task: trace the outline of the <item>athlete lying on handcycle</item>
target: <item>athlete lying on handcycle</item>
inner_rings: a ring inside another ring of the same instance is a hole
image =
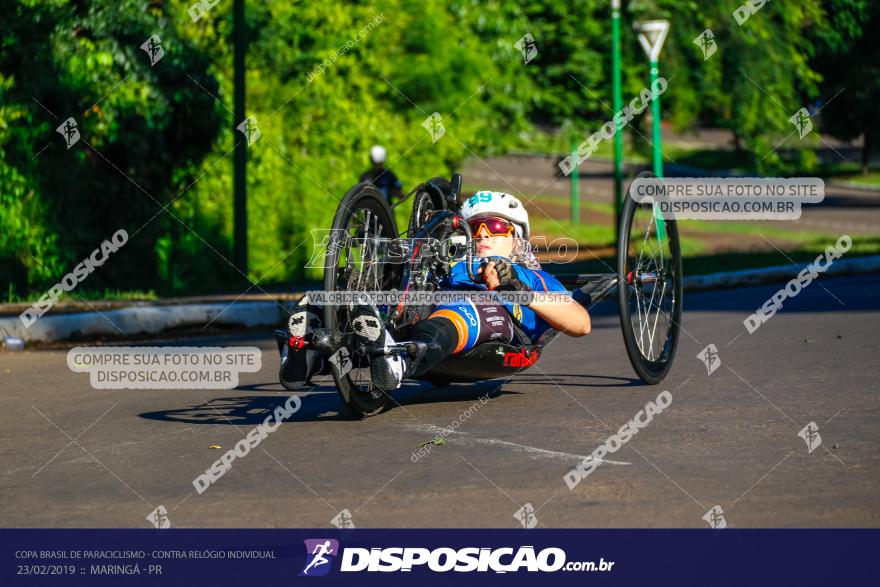
[[[467,199],[461,209],[461,215],[470,227],[476,249],[476,280],[470,279],[466,261],[455,262],[441,285],[443,290],[487,290],[516,292],[520,294],[531,292],[560,292],[552,300],[534,299],[524,305],[499,298],[498,303],[475,303],[464,294],[459,301],[435,306],[430,314],[413,325],[408,337],[415,345],[416,352],[410,354],[392,353],[374,354],[369,362],[372,384],[386,393],[398,388],[404,379],[423,375],[449,356],[463,353],[487,341],[512,342],[523,334],[534,342],[550,329],[573,336],[589,335],[591,327],[590,317],[584,306],[573,298],[556,278],[541,269],[527,243],[530,236],[528,215],[520,200],[507,193],[482,191]],[[366,346],[388,348],[397,342],[385,327],[377,307],[366,300],[350,311],[350,324],[360,343]],[[302,383],[321,368],[315,366],[319,357],[315,350],[284,344],[282,351],[282,379]],[[287,327],[290,340],[302,340],[321,324],[317,314],[305,296],[293,311]]]

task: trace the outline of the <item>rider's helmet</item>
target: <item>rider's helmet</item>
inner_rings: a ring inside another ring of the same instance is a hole
[[[520,200],[510,194],[502,192],[480,191],[467,199],[461,209],[461,214],[466,221],[475,218],[491,216],[503,218],[513,223],[518,237],[528,241],[530,234],[528,214]]]
[[[386,158],[386,152],[385,148],[379,145],[373,145],[370,150],[370,155],[371,161],[375,164],[381,164],[385,162]]]

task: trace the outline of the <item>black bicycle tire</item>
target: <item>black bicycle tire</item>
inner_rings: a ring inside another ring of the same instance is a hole
[[[338,230],[345,229],[351,217],[358,210],[365,206],[379,215],[383,228],[387,227],[390,231],[386,236],[393,239],[398,237],[397,227],[393,212],[387,201],[375,187],[367,183],[360,183],[347,192],[337,209],[332,225],[333,235]],[[376,415],[384,411],[388,406],[390,399],[387,394],[376,389],[367,394],[358,390],[348,374],[340,376],[334,368],[332,372],[335,384],[344,404],[351,414],[359,418],[364,418]],[[336,291],[340,248],[332,245],[332,240],[325,256],[324,275],[324,291]],[[337,306],[327,304],[324,308],[324,326],[334,330],[338,329]]]
[[[633,369],[642,381],[651,385],[659,384],[667,375],[673,363],[678,344],[681,327],[683,297],[682,284],[683,277],[679,235],[675,220],[665,220],[666,235],[669,240],[673,303],[670,315],[670,328],[660,356],[655,362],[645,357],[638,345],[633,325],[629,300],[630,289],[627,285],[626,278],[628,272],[627,257],[631,228],[638,204],[627,195],[622,215],[619,233],[617,271],[619,277],[618,298],[621,328],[627,353]]]

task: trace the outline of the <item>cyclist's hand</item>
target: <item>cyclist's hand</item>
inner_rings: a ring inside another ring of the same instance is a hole
[[[504,291],[528,291],[528,286],[518,279],[518,274],[513,263],[502,257],[494,257],[482,267],[486,268],[482,271],[488,289],[492,290],[496,289]]]
[[[496,264],[493,260],[488,262],[484,263],[478,268],[477,273],[483,275],[483,280],[489,290],[495,290],[500,284],[500,280],[496,268]]]
[[[518,274],[513,263],[501,257],[493,257],[491,261],[484,263],[477,272],[483,274],[483,278],[489,290],[516,292],[515,296],[502,296],[506,303],[517,303],[528,306],[532,303],[534,294],[528,286],[518,278]]]

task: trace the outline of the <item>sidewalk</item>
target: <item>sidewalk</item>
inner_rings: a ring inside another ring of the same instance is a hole
[[[162,298],[155,300],[83,300],[79,301],[65,300],[54,305],[51,310],[52,314],[63,314],[95,310],[105,311],[117,309],[137,307],[168,306],[200,304],[222,304],[227,305],[233,302],[269,301],[276,300],[283,302],[299,300],[308,288],[295,288],[300,291],[272,293],[251,293],[238,295],[226,294]],[[0,304],[0,319],[18,315],[31,306],[33,302],[26,303]],[[312,287],[321,287],[317,283]]]

